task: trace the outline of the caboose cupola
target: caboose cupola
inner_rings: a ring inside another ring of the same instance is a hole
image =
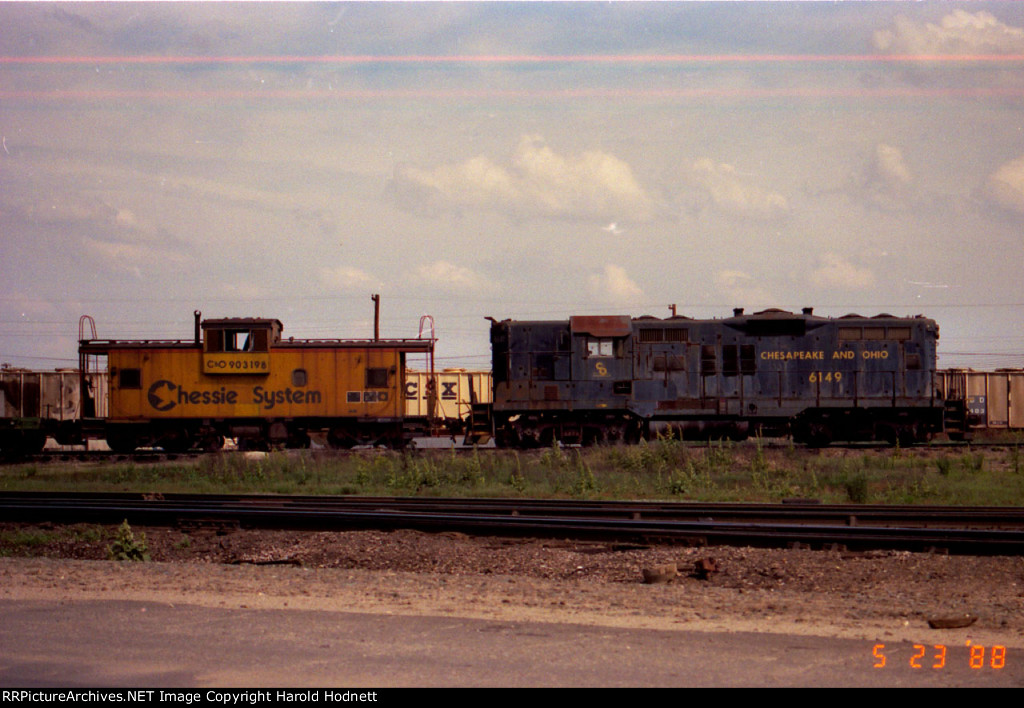
[[[203,372],[210,375],[233,374],[268,374],[270,370],[270,349],[280,341],[283,326],[278,319],[249,318],[228,318],[224,319],[209,319],[202,322],[203,342]]]

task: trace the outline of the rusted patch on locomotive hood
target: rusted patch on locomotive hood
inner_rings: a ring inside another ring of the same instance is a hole
[[[570,320],[570,328],[574,334],[587,334],[597,337],[622,337],[629,336],[632,332],[632,322],[630,316],[572,316]]]

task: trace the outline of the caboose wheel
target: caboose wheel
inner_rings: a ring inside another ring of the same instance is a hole
[[[308,449],[311,445],[311,439],[307,431],[300,430],[289,431],[288,439],[286,445],[287,448]]]
[[[357,444],[357,440],[343,428],[333,428],[328,434],[327,440],[330,447],[334,449],[350,449]]]
[[[180,453],[188,451],[192,446],[191,436],[187,430],[184,429],[168,430],[155,441],[155,446],[162,448],[166,453]]]
[[[121,454],[128,454],[134,451],[138,446],[138,441],[136,436],[132,433],[125,431],[114,431],[112,430],[107,432],[106,439],[107,445],[113,452]]]
[[[210,434],[203,438],[199,446],[204,452],[218,452],[223,448],[224,442],[224,437],[216,434]]]

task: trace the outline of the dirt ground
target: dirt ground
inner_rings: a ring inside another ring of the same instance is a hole
[[[774,632],[888,641],[945,642],[964,640],[1024,648],[1024,558],[952,556],[902,552],[858,552],[717,547],[627,546],[596,542],[514,539],[399,531],[305,532],[240,530],[135,528],[136,536],[144,532],[151,560],[143,563],[106,561],[110,537],[96,539],[95,527],[0,526],[6,540],[18,533],[38,538],[32,545],[0,547],[0,599],[135,599],[221,607],[290,608],[395,614],[431,615],[689,630]],[[663,583],[644,584],[642,570],[670,564],[679,568],[679,574]],[[967,629],[931,629],[928,621],[966,616],[977,618]],[[703,578],[694,573],[695,563],[710,558],[717,569]]]

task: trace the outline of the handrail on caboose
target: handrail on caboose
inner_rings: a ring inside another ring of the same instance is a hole
[[[436,340],[435,326],[433,317],[427,314],[420,317],[419,326],[418,339],[423,339],[426,325],[429,325],[430,336],[429,339],[430,344],[428,353],[429,365],[429,376],[427,381],[428,407],[428,419],[431,425],[436,417],[437,401],[437,381],[435,368],[434,347]]]

